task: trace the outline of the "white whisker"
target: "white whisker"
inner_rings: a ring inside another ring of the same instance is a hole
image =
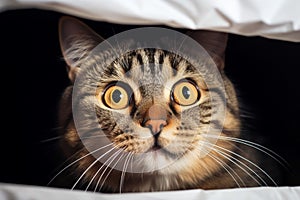
[[[117,153],[116,151],[116,154],[112,160],[111,159],[110,163],[106,165],[106,162],[107,164],[108,159],[102,166],[104,166],[107,165],[106,166],[105,168],[98,179],[98,180],[94,189],[94,191],[95,193],[97,189],[103,176],[108,168],[117,156],[121,154],[119,153],[121,153],[123,149],[120,149],[120,151],[119,149]],[[123,156],[122,154],[117,161],[115,163],[111,169],[108,173],[104,180],[103,180],[101,185],[100,186],[99,190],[100,192],[102,188],[106,180],[106,179],[111,172]]]
[[[132,155],[130,159],[131,159],[130,162],[131,160],[130,165],[131,172],[133,172],[133,165],[132,167],[134,155],[135,154],[131,153]]]
[[[79,161],[92,154],[103,149],[108,147],[112,145],[112,143],[107,145],[106,145],[95,150],[77,159],[65,167],[61,170],[49,181],[47,185],[51,184],[57,177],[58,176],[67,169]]]
[[[112,148],[100,156],[86,169],[81,175],[72,187],[71,190],[73,190],[79,182],[87,172],[90,168],[91,168],[102,158],[110,152],[116,148],[117,147],[114,147]]]
[[[212,145],[214,146],[221,149],[234,155],[242,159],[252,165],[258,169],[270,179],[268,180],[271,180],[274,185],[277,186],[277,183],[272,179],[268,173],[267,173],[260,167],[256,164],[251,161],[252,160],[247,159],[240,155],[232,151],[222,147],[216,145]]]
[[[105,161],[97,171],[89,182],[88,186],[86,187],[85,191],[87,191],[90,186],[97,175],[103,167],[103,165],[104,167],[106,163],[113,157],[112,161],[113,159],[114,161],[114,158],[118,155],[117,152],[118,154],[121,150],[121,149],[116,152]]]
[[[285,168],[287,169],[289,165],[287,161],[279,155],[270,149],[261,145],[257,143],[242,139],[238,138],[229,137],[223,136],[215,136],[207,134],[201,134],[205,137],[217,138],[223,140],[231,141],[246,145],[247,146],[251,147],[264,153],[272,158],[281,165]],[[277,157],[279,158],[276,158]]]
[[[121,193],[123,184],[124,184],[124,181],[127,168],[129,163],[128,160],[130,159],[130,155],[132,154],[129,153],[126,158],[124,164],[120,179],[120,182],[119,193]]]
[[[213,155],[208,153],[208,154],[206,155],[210,157],[218,163],[219,163],[219,164],[231,177],[240,189],[240,187],[241,187],[237,180],[235,178],[232,174],[226,167],[227,166],[228,167],[234,172],[235,172],[232,168],[225,163],[226,166],[225,167],[223,163],[225,162],[221,160]],[[239,179],[240,179],[240,178],[238,175]]]
[[[63,137],[61,136],[57,136],[55,137],[54,137],[42,140],[39,142],[44,143],[49,142],[60,139]]]
[[[98,180],[94,189],[94,191],[95,193],[97,189],[103,176],[108,168],[117,156],[121,153],[123,149],[120,149],[116,152],[108,159],[103,163],[100,170],[105,166],[105,168],[98,179]],[[115,167],[117,162],[116,162],[112,169]],[[101,188],[100,186],[100,189],[98,190],[101,190]],[[104,183],[103,181],[103,184],[101,186],[103,185]]]
[[[101,185],[99,189],[100,192],[102,188],[103,187],[105,182],[111,173],[112,171],[118,163],[123,157],[124,154],[123,153],[111,168],[109,172],[108,172],[106,176],[103,180]],[[106,172],[106,169],[105,170]]]
[[[243,171],[257,183],[261,186],[261,183],[254,177],[244,168],[241,166],[239,165],[241,164],[249,170],[254,174],[267,186],[266,182],[252,169],[244,163],[227,153],[217,149],[210,146],[208,146],[218,153],[241,169]],[[217,145],[213,145],[214,147],[221,148]],[[209,145],[211,145],[213,144],[209,143]]]

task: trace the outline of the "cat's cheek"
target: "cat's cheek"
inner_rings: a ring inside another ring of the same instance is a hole
[[[144,153],[148,151],[152,148],[155,142],[154,139],[153,135],[150,133],[149,129],[141,128],[135,128],[131,134],[124,133],[114,138],[113,142],[116,147],[123,148],[125,152],[138,153],[136,154]]]
[[[146,153],[147,152],[153,147],[154,143],[154,139],[152,138],[149,138],[145,139],[140,139],[135,142],[135,152],[133,153],[138,153],[138,154],[142,153]]]
[[[158,142],[163,148],[167,148],[171,143],[171,141],[176,141],[176,135],[174,134],[174,130],[172,129],[164,129],[160,134],[160,136],[158,138]]]
[[[165,138],[166,137],[161,137],[159,140],[159,144],[167,151],[174,155],[178,155],[180,157],[185,154],[191,149],[193,149],[193,146],[194,138],[183,138],[179,136],[174,136],[173,134],[173,136]]]
[[[170,139],[165,138],[167,137],[159,137],[158,139],[158,143],[162,148],[167,149],[169,148],[167,147],[169,147],[171,142]]]

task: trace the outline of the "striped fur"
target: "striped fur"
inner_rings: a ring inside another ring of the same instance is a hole
[[[74,58],[78,58],[71,69],[80,69],[81,63],[92,62],[94,68],[87,68],[89,85],[97,85],[96,94],[87,87],[81,88],[83,96],[72,104],[95,105],[99,124],[106,136],[110,139],[114,146],[131,153],[145,153],[153,146],[154,140],[149,129],[141,126],[145,116],[152,104],[159,104],[167,113],[167,124],[160,132],[157,142],[171,154],[159,155],[162,160],[171,160],[173,155],[178,157],[169,165],[161,169],[145,173],[136,173],[124,172],[102,166],[87,150],[79,137],[75,127],[70,106],[72,102],[72,85],[67,89],[61,101],[60,120],[63,135],[62,148],[67,156],[77,161],[70,168],[75,178],[70,180],[77,183],[74,188],[108,192],[131,192],[150,191],[173,190],[195,188],[209,189],[254,186],[260,185],[263,181],[258,177],[263,177],[257,168],[246,160],[259,164],[255,152],[233,141],[220,139],[225,137],[239,138],[241,123],[239,115],[239,105],[233,85],[226,76],[221,68],[220,72],[224,82],[226,94],[222,95],[217,88],[207,88],[204,78],[205,74],[199,75],[196,68],[186,59],[168,51],[150,48],[131,51],[115,60],[106,67],[97,64],[97,59],[109,58],[109,53],[98,55],[92,60],[86,60],[87,47],[95,42],[83,40],[79,46],[81,39],[77,38],[76,46],[71,46],[67,49],[61,48],[65,53],[65,59],[70,61]],[[119,81],[128,85],[132,90],[133,103],[129,107],[121,111],[109,109],[100,101],[95,101],[94,97],[102,94],[108,84]],[[193,81],[200,90],[201,98],[194,105],[185,107],[179,106],[170,99],[170,90],[180,79],[187,79]],[[219,106],[218,102],[211,101],[210,94],[213,93],[226,101],[225,120],[211,120],[215,114],[212,109]],[[206,131],[209,126],[215,126],[224,127],[211,152],[206,146],[209,135]],[[86,121],[86,138],[93,143],[93,136],[98,134],[89,129],[89,122]],[[145,167],[159,161],[152,157],[147,157],[139,161]],[[209,151],[206,156],[201,156],[205,150]]]

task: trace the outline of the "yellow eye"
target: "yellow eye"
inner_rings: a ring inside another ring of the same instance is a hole
[[[107,106],[113,109],[122,109],[126,108],[129,104],[129,99],[127,91],[122,87],[117,85],[112,85],[114,86],[111,86],[105,90],[103,95],[102,98],[103,103]]]
[[[188,106],[193,104],[197,102],[195,101],[198,101],[200,97],[200,93],[195,85],[195,84],[192,83],[186,80],[182,81],[180,81],[175,84],[172,90],[172,97],[175,102],[180,105],[184,106]]]

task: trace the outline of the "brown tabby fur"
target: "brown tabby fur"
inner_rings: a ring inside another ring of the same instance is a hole
[[[233,156],[241,166],[239,167],[216,151],[212,151],[206,156],[202,158],[198,158],[193,149],[193,143],[191,149],[194,153],[186,154],[173,165],[164,169],[150,173],[126,173],[124,182],[121,188],[123,192],[160,191],[165,190],[172,190],[196,188],[211,189],[255,186],[259,185],[251,176],[259,180],[255,173],[264,178],[259,170],[248,162],[233,154],[232,152],[238,154],[242,157],[250,160],[258,165],[260,164],[257,153],[252,149],[229,140],[224,140],[220,137],[216,145],[230,151],[225,151],[229,156]],[[239,115],[239,106],[234,87],[225,74],[223,70],[224,66],[224,57],[227,39],[227,34],[218,32],[204,31],[191,31],[187,33],[202,45],[213,58],[219,69],[224,82],[227,104],[226,115],[221,136],[227,137],[240,138],[241,123]],[[65,17],[60,22],[60,39],[62,51],[68,66],[70,80],[74,83],[77,74],[80,69],[81,60],[75,60],[76,56],[84,59],[87,53],[103,39],[82,23],[72,18]],[[72,94],[73,86],[71,85],[65,90],[60,103],[59,116],[62,135],[61,146],[64,153],[67,158],[72,157],[73,161],[89,154],[88,150],[84,147],[76,131],[72,114]],[[74,183],[77,179],[96,159],[90,154],[77,162],[69,168],[72,175],[64,178],[66,182]],[[87,172],[76,188],[84,189],[93,178],[95,174],[95,178],[89,189],[93,191],[97,181],[102,173],[106,176],[110,170],[102,171],[96,174],[102,164],[98,162],[92,167]],[[120,192],[120,178],[123,173],[117,170],[112,170],[103,185],[100,191],[107,192]],[[134,138],[130,141],[128,140],[126,147],[127,151],[146,151],[146,147],[152,145],[152,140],[147,141],[146,144],[138,144],[138,140]],[[174,143],[178,145],[184,143],[173,135],[162,134],[160,140],[162,144],[167,144]],[[170,116],[170,122],[163,130],[172,130],[181,125],[175,123]],[[120,141],[124,142],[125,133],[116,136],[112,136],[112,141],[117,144]],[[99,116],[107,115],[103,105],[99,105]],[[171,66],[168,63],[169,59],[166,55],[163,68],[167,69]],[[134,55],[140,54],[145,63],[147,59],[142,54],[148,51],[141,50]],[[204,100],[208,94],[204,87],[200,88]],[[82,50],[74,50],[74,46],[79,40]],[[104,79],[108,82],[116,79],[108,74]],[[139,111],[146,113],[149,106],[149,104]],[[123,73],[120,69],[115,72],[121,77]],[[137,59],[133,56],[133,65]],[[140,96],[138,100],[143,101],[143,97]],[[244,165],[249,166],[252,170],[247,169]],[[175,75],[174,79],[178,80],[180,78]],[[180,112],[179,107],[174,109]],[[68,41],[69,36],[74,36]],[[197,141],[202,139],[200,135]],[[182,66],[183,71],[186,66]],[[136,73],[140,73],[138,68]],[[104,87],[100,85],[100,90]],[[182,133],[183,137],[187,137]]]

